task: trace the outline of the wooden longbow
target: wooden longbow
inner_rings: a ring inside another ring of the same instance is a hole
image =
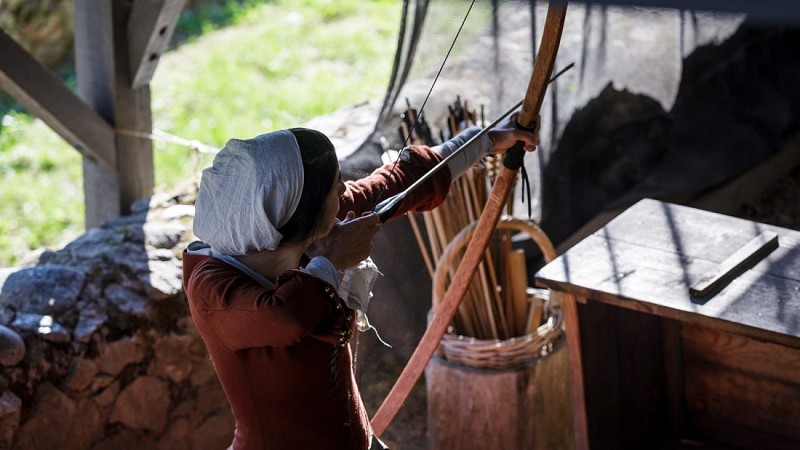
[[[518,143],[504,155],[502,170],[495,183],[475,229],[474,235],[443,299],[435,309],[433,318],[410,359],[383,403],[371,421],[373,432],[378,436],[382,435],[405,401],[424,370],[451,322],[481,261],[490,240],[493,231],[496,227],[519,170],[522,166],[525,152],[522,143]],[[566,4],[550,3],[548,10],[540,46],[518,120],[518,127],[534,130],[558,50],[567,8]]]

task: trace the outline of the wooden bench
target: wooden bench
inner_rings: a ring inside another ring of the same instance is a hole
[[[762,224],[687,207],[647,199],[642,200],[536,273],[536,284],[568,294],[563,306],[570,367],[571,394],[577,447],[602,449],[689,448],[702,445],[706,448],[800,448],[800,232]],[[762,233],[777,233],[779,246],[750,267],[740,268],[731,281],[705,297],[691,296],[690,288]]]

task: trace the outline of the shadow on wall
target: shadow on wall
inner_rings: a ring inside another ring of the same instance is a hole
[[[564,129],[562,140],[545,169],[543,176],[542,227],[555,243],[559,243],[603,210],[626,207],[645,197],[680,202],[687,201],[734,178],[776,153],[800,126],[800,54],[800,28],[767,29],[745,24],[722,44],[700,47],[685,60],[681,84],[673,110],[665,112],[654,99],[609,87],[575,114]]]

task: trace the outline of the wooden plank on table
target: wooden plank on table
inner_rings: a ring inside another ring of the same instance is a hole
[[[538,285],[571,293],[582,297],[595,298],[619,306],[679,320],[719,327],[751,336],[772,339],[793,347],[800,346],[800,233],[785,229],[649,200],[639,203],[550,263],[535,275]],[[755,236],[764,231],[773,231],[779,234],[780,247],[763,260],[734,280],[715,296],[707,300],[694,298],[689,294],[689,287]]]
[[[639,202],[597,231],[593,235],[612,241],[622,241],[676,252],[688,258],[701,258],[719,263],[735,251],[763,232],[775,232],[779,234],[782,246],[790,247],[800,245],[800,232],[748,220],[671,204],[646,199]]]
[[[133,3],[131,13],[127,23],[127,34],[131,87],[135,89],[143,87],[149,84],[153,76],[161,56],[166,49],[172,36],[178,19],[186,0],[137,0]]]
[[[703,297],[719,289],[729,282],[745,270],[765,257],[778,247],[778,237],[777,233],[771,232],[765,232],[760,234],[723,261],[719,265],[703,276],[690,287],[690,294],[699,297]]]
[[[39,63],[5,32],[0,32],[0,88],[14,98],[31,114],[41,119],[71,145],[88,158],[105,167],[111,168],[116,166],[114,147],[114,131],[105,119],[99,115],[76,95],[59,79],[57,75]]]
[[[597,299],[617,306],[692,323],[698,323],[769,340],[773,340],[795,347],[800,346],[800,281],[775,275],[768,270],[774,258],[797,259],[800,248],[776,250],[769,258],[734,280],[714,297],[706,301],[700,301],[689,294],[688,287],[715,263],[696,259],[680,263],[678,254],[619,241],[610,243],[596,236],[591,236],[538,272],[536,276],[538,285],[580,296]]]

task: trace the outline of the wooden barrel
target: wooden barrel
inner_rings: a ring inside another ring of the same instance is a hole
[[[568,382],[568,363],[564,339],[558,339],[549,355],[523,367],[505,370],[479,369],[455,364],[434,356],[426,369],[428,450],[455,450],[574,449]]]

